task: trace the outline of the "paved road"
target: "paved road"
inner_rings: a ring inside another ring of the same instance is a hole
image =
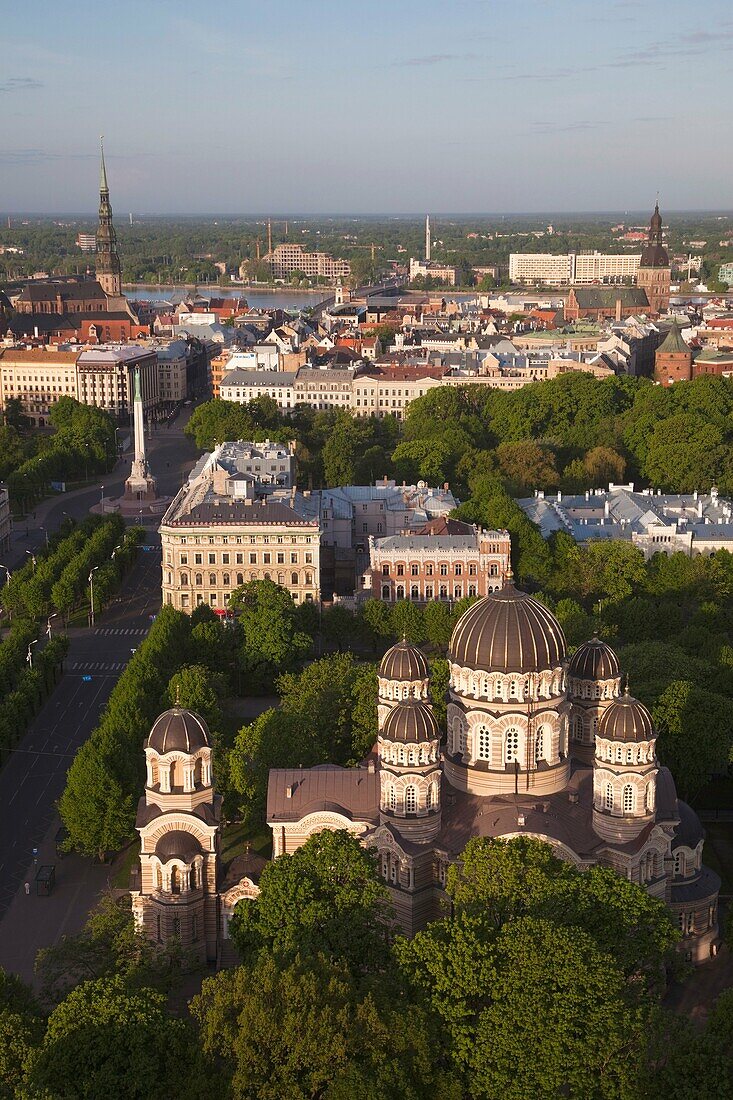
[[[98,619],[95,628],[70,629],[70,650],[65,665],[65,673],[21,743],[0,772],[0,918],[26,875],[34,847],[39,847],[55,816],[55,804],[63,789],[66,773],[75,753],[94,728],[114,686],[132,653],[149,629],[151,615],[160,607],[160,556],[157,520],[150,520],[146,542],[156,548],[153,552],[139,551],[137,563],[125,581],[121,595]],[[150,461],[162,496],[175,494],[196,458],[196,450],[182,432],[191,410],[186,410],[170,429],[160,428],[150,439]],[[100,498],[102,489],[93,487],[41,503],[36,510],[36,524],[31,516],[29,536],[17,532],[8,562],[25,560],[25,551],[42,545],[46,537],[40,523],[51,532],[63,521],[64,512],[80,520]],[[129,468],[129,457],[118,462],[116,470],[104,478],[105,496],[120,496]]]
[[[113,471],[99,477],[97,485],[52,497],[40,503],[27,518],[16,523],[9,552],[3,557],[3,563],[14,569],[26,561],[26,551],[33,551],[44,545],[46,535],[44,529],[51,533],[58,528],[67,514],[76,519],[82,519],[89,513],[89,509],[100,502],[103,484],[105,499],[121,496],[130,468],[132,454],[128,452],[119,459]],[[183,431],[192,410],[185,408],[170,428],[160,427],[149,435],[147,441],[149,459],[161,496],[172,496],[177,492],[198,456],[196,448]],[[149,530],[154,531],[160,521],[149,517],[144,521]]]
[[[160,606],[160,553],[156,552],[139,552],[138,561],[128,577],[121,600],[101,616],[95,629],[77,629],[70,632],[71,644],[64,675],[22,741],[0,773],[0,918],[26,875],[34,846],[38,848],[56,814],[55,805],[64,787],[66,772],[77,749],[89,736],[121,672],[150,625],[150,617]],[[90,682],[83,679],[84,675],[92,675]]]

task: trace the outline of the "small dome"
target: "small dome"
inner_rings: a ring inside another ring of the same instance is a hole
[[[187,753],[195,753],[199,748],[210,745],[208,729],[203,719],[195,712],[178,707],[174,707],[161,714],[153,724],[148,740],[148,747],[154,749],[161,755],[174,751],[181,751]]]
[[[568,670],[569,675],[582,679],[591,680],[606,680],[620,676],[620,665],[617,656],[610,646],[594,635],[592,639],[581,644],[570,659]]]
[[[386,740],[405,743],[421,743],[433,740],[439,740],[441,735],[437,722],[430,706],[424,702],[412,699],[400,701],[390,712],[385,721],[381,736]]]
[[[409,643],[404,639],[388,650],[384,655],[380,664],[379,674],[381,678],[394,681],[411,682],[427,679],[429,674],[427,661],[421,650]]]
[[[554,616],[541,602],[507,582],[503,589],[478,601],[465,612],[454,629],[449,646],[449,659],[461,667],[490,672],[511,672],[523,673],[554,669],[565,658],[566,644],[562,628]]]
[[[612,741],[623,742],[640,742],[652,740],[656,737],[651,715],[645,706],[628,694],[618,697],[606,708],[599,721],[598,736]]]
[[[172,830],[164,834],[156,844],[155,854],[164,864],[175,857],[186,863],[190,863],[201,851],[200,844],[192,834],[183,830]]]

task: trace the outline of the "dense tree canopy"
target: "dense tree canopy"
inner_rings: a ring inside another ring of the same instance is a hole
[[[244,959],[252,958],[263,948],[270,950],[280,959],[293,961],[300,953],[319,955],[348,964],[355,973],[383,969],[387,954],[388,919],[391,912],[386,888],[377,874],[376,857],[348,832],[326,830],[315,834],[296,852],[282,856],[264,868],[260,882],[260,894],[256,899],[239,902],[231,922],[231,934]]]

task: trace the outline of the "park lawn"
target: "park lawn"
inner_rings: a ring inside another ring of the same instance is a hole
[[[112,876],[112,887],[115,889],[128,890],[130,886],[130,874],[139,857],[140,849],[140,843],[139,839],[134,839],[117,859]]]
[[[250,851],[265,858],[270,858],[272,849],[272,839],[270,830],[265,826],[258,829],[249,829],[241,822],[226,824],[222,832],[221,849],[221,859],[224,866],[228,865],[235,857],[245,854],[245,845],[249,843]]]

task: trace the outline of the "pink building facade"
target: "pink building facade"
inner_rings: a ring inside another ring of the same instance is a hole
[[[364,589],[367,596],[391,603],[405,599],[419,604],[434,600],[450,602],[469,596],[482,597],[501,589],[510,566],[510,536],[508,532],[486,530],[454,520],[442,519],[426,525],[418,532],[382,538],[369,537],[370,565],[364,576]]]

